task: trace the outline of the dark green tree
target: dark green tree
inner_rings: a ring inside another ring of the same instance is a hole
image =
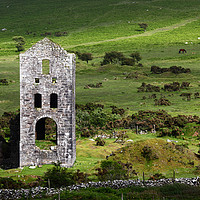
[[[16,47],[18,52],[25,50],[24,46],[26,42],[24,37],[22,36],[15,36],[11,39],[16,42]]]
[[[124,58],[124,57],[123,53],[114,51],[110,52],[105,53],[104,59],[102,63],[102,65],[111,64],[121,62]]]
[[[88,61],[93,59],[92,54],[90,53],[81,53],[80,55],[79,53],[79,57],[78,55],[79,59],[81,59],[82,61],[86,61],[88,64]]]

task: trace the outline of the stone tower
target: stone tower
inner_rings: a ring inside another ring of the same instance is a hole
[[[60,161],[62,166],[69,167],[73,165],[76,158],[75,123],[75,55],[68,53],[62,48],[48,39],[45,38],[34,45],[24,53],[20,53],[20,166],[48,164],[53,162]],[[48,118],[52,119],[56,125],[56,146],[52,146],[49,150],[43,150],[36,146],[35,141],[37,139],[45,139],[45,120]]]

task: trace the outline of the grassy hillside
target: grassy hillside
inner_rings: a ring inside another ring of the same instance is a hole
[[[77,63],[76,84],[77,85],[76,98],[76,103],[85,103],[89,101],[100,102],[108,106],[114,104],[128,109],[132,112],[142,109],[151,109],[155,110],[160,108],[154,106],[154,101],[146,102],[141,106],[141,99],[145,94],[137,94],[137,89],[144,81],[157,84],[162,86],[165,82],[178,81],[192,81],[191,86],[191,92],[197,91],[198,87],[199,69],[198,70],[199,56],[199,42],[198,38],[200,29],[199,11],[200,5],[197,1],[166,1],[162,0],[156,1],[124,1],[120,0],[114,1],[57,1],[25,1],[4,1],[1,5],[0,9],[1,15],[0,25],[1,29],[6,28],[8,31],[0,31],[0,78],[5,78],[12,82],[7,86],[0,86],[0,113],[10,110],[16,110],[19,106],[19,66],[18,55],[12,37],[16,35],[21,35],[25,37],[26,41],[26,49],[42,38],[41,34],[50,33],[52,34],[47,36],[68,50],[92,53],[94,58],[88,65],[81,61]],[[100,63],[105,53],[111,51],[121,51],[127,56],[134,51],[138,51],[142,56],[142,60],[143,68],[123,66],[114,66],[100,67]],[[171,99],[173,105],[165,109],[173,113],[198,114],[198,100],[192,100],[188,109],[188,102],[182,101],[180,106],[179,92],[176,97]],[[190,75],[180,75],[176,76],[171,74],[159,75],[152,75],[149,68],[153,65],[157,65],[161,67],[169,67],[175,65],[190,68],[192,72]],[[110,81],[103,83],[104,88],[92,90],[83,90],[84,84],[102,82],[105,77]],[[124,73],[136,72],[141,73],[145,72],[149,76],[142,76],[138,79],[124,80]],[[148,27],[145,33],[137,24],[142,22],[147,23]],[[66,31],[69,35],[60,37],[53,35],[59,31]],[[186,48],[188,53],[184,55],[178,54],[179,48]],[[118,81],[113,80],[115,76],[118,77]],[[187,46],[184,42],[188,42]]]
[[[128,1],[120,0],[99,1],[89,0],[60,0],[56,1],[48,0],[37,0],[33,1],[11,0],[13,1],[4,0],[0,5],[0,79],[8,79],[9,85],[4,86],[0,84],[0,114],[6,111],[16,111],[19,107],[19,52],[16,52],[15,44],[11,37],[20,35],[26,38],[26,50],[38,41],[44,38],[45,32],[48,37],[68,51],[75,51],[92,53],[94,59],[88,63],[77,59],[76,72],[76,103],[83,104],[90,102],[94,102],[104,104],[107,109],[112,105],[124,108],[127,114],[131,114],[141,110],[155,110],[163,109],[173,115],[183,114],[188,115],[199,115],[200,107],[199,98],[195,98],[194,94],[199,92],[200,78],[200,71],[199,67],[200,59],[200,25],[200,3],[195,0],[158,0],[154,1],[146,0]],[[113,139],[108,139],[105,147],[96,147],[93,142],[86,139],[80,139],[77,143],[77,161],[73,169],[80,169],[87,172],[94,171],[95,167],[99,165],[99,162],[112,152],[122,146],[118,144],[113,144]],[[163,88],[165,84],[171,83],[176,81],[181,82],[190,82],[190,87],[179,91],[169,92],[162,90],[156,93],[157,99],[164,96],[171,102],[171,106],[155,106],[155,101],[151,97],[155,92],[136,92],[143,82]],[[143,67],[136,66],[122,66],[118,64],[101,65],[105,52],[119,51],[128,57],[133,52],[137,51],[141,54]],[[153,65],[163,68],[168,68],[172,66],[179,66],[190,69],[192,73],[187,73],[175,74],[170,72],[166,72],[161,74],[152,74],[150,70]],[[129,137],[135,141],[143,139],[145,140],[156,137],[153,135],[139,136],[130,132]],[[30,169],[24,168],[22,174],[41,174],[47,169],[45,165],[42,170],[37,168],[35,173]],[[92,89],[83,89],[86,84],[94,84],[102,82],[103,87]],[[198,151],[196,139],[190,138],[189,148],[196,152]],[[179,178],[185,173],[194,175],[192,166],[190,170],[180,171]],[[138,26],[138,23],[148,23],[146,32]],[[183,93],[191,93],[191,99],[188,100],[179,95]],[[67,36],[56,37],[55,32],[67,32]],[[187,54],[178,54],[179,48],[186,48]],[[7,174],[2,170],[4,176],[15,173],[12,171]],[[126,78],[126,77],[132,74],[132,78]],[[169,178],[171,172],[166,172]],[[1,31],[4,27],[7,31]],[[21,169],[19,173],[21,176]]]

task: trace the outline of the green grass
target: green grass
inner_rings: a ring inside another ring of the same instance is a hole
[[[72,51],[88,52],[93,54],[94,59],[87,64],[77,59],[76,74],[76,103],[83,104],[90,102],[103,103],[108,110],[111,105],[122,107],[126,110],[126,114],[131,114],[141,110],[151,110],[155,111],[161,109],[165,110],[174,116],[179,114],[192,115],[199,115],[200,111],[200,101],[192,96],[191,101],[182,100],[181,93],[186,92],[194,93],[199,91],[199,85],[200,71],[199,67],[200,59],[200,40],[198,40],[200,29],[200,3],[195,0],[163,0],[151,1],[147,0],[129,1],[115,0],[105,1],[81,0],[55,1],[40,0],[31,1],[13,0],[12,2],[5,0],[0,6],[1,19],[0,24],[1,29],[6,28],[5,32],[0,31],[0,79],[6,79],[10,82],[8,86],[0,86],[0,114],[7,111],[16,111],[19,107],[19,54],[16,50],[14,41],[12,41],[12,36],[23,35],[27,41],[25,47],[27,49],[43,38],[42,33],[49,32],[53,33],[49,38],[60,45],[67,50]],[[100,162],[107,155],[122,146],[118,144],[113,145],[113,140],[106,140],[106,147],[96,147],[93,142],[86,139],[81,139],[77,141],[77,160],[72,170],[80,169],[88,173],[93,172]],[[176,80],[180,82],[187,81],[191,83],[189,89],[176,92],[166,92],[162,91],[157,94],[158,99],[162,94],[173,103],[171,106],[154,106],[154,100],[148,97],[154,93],[138,93],[137,88],[144,82],[163,87],[165,83],[171,83]],[[104,53],[111,51],[121,51],[128,57],[132,52],[137,51],[142,55],[141,63],[145,66],[141,68],[135,67],[114,65],[100,66],[100,63],[103,59]],[[160,75],[151,74],[150,68],[153,64],[161,67],[180,66],[191,69],[191,74],[182,74],[176,75],[169,73],[165,73]],[[32,169],[27,168],[7,171],[1,170],[0,176],[32,175],[30,174],[42,175],[49,166],[44,165],[42,168]],[[191,138],[189,134],[184,142],[181,138],[175,139],[180,142],[187,143],[190,149],[197,153],[197,141]],[[155,138],[155,135],[138,136],[130,132],[129,137],[135,141],[144,140]],[[104,87],[93,89],[83,89],[86,84],[102,82]],[[195,176],[194,173],[186,169],[182,169],[177,172],[177,176]],[[126,75],[131,72],[140,74],[137,79],[124,79]],[[61,37],[55,37],[54,33],[58,31],[67,31],[69,35]],[[138,24],[142,22],[149,24],[146,32],[140,29]],[[178,51],[181,47],[187,49],[187,54],[179,54]],[[166,170],[166,176],[170,177],[172,172]],[[192,133],[192,128],[188,128],[188,132]],[[144,95],[148,99],[142,100]],[[148,76],[143,76],[144,72]],[[28,35],[27,31],[32,33]]]

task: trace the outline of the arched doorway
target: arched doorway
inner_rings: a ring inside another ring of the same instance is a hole
[[[57,126],[56,122],[53,119],[46,117],[45,118],[41,118],[41,119],[37,121],[35,129],[35,142],[36,146],[37,146],[41,149],[51,149],[52,146],[56,146],[57,144]]]

